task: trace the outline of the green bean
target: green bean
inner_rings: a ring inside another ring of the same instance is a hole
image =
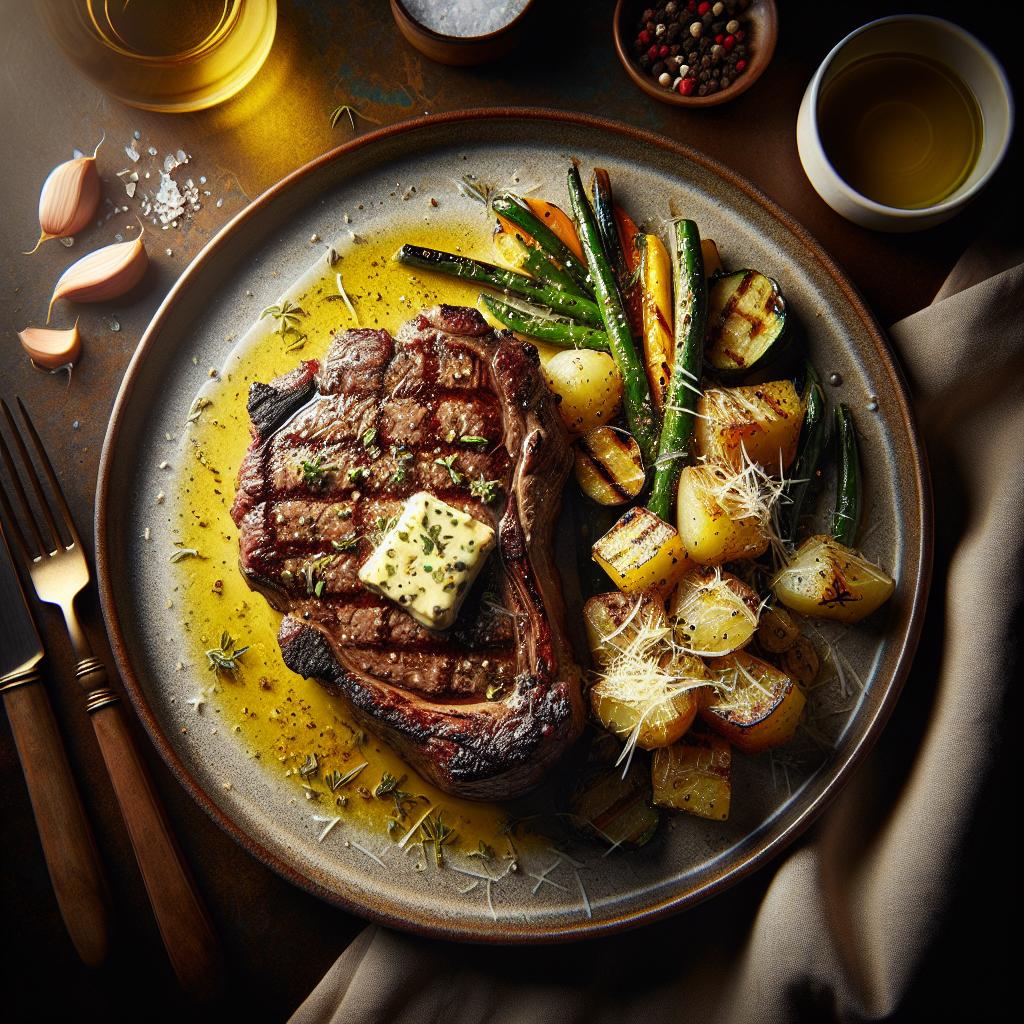
[[[500,301],[489,295],[482,294],[478,297],[490,313],[505,326],[518,333],[564,348],[583,348],[605,351],[609,350],[608,337],[604,332],[560,319],[554,319],[524,311]]]

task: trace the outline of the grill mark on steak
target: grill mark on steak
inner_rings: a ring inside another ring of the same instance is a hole
[[[285,614],[278,637],[286,665],[344,698],[360,721],[386,739],[423,774],[448,792],[478,798],[506,798],[530,789],[579,734],[583,717],[579,672],[566,637],[561,592],[551,553],[551,537],[563,483],[573,463],[564,426],[540,373],[536,350],[505,332],[497,336],[475,310],[440,305],[411,319],[392,337],[385,331],[359,329],[337,335],[322,361],[309,361],[270,384],[253,384],[248,401],[254,439],[241,468],[232,514],[240,530],[240,561],[248,583]],[[430,631],[396,605],[362,587],[356,575],[387,522],[417,490],[426,490],[494,527],[499,544],[450,631]],[[501,482],[501,500],[489,507],[470,495],[469,481],[480,478]],[[462,436],[487,437],[488,445],[460,443]],[[454,458],[454,474],[438,460]],[[498,699],[483,699],[489,688],[499,691]]]

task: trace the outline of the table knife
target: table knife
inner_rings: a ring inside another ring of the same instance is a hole
[[[84,963],[96,967],[106,958],[109,936],[108,889],[95,841],[74,779],[42,677],[43,647],[8,549],[6,538],[0,525],[0,690],[32,805],[41,845],[56,899],[72,943]]]

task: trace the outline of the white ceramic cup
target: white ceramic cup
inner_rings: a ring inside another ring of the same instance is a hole
[[[801,163],[814,189],[831,208],[847,219],[870,229],[894,232],[906,232],[931,227],[951,217],[977,195],[997,169],[1008,148],[1013,129],[1014,111],[1012,94],[1004,70],[990,51],[971,34],[944,19],[923,15],[885,17],[865,25],[846,36],[827,55],[806,89],[797,118],[797,144]],[[883,205],[855,191],[835,170],[822,144],[818,120],[821,90],[842,70],[860,58],[886,53],[914,54],[945,64],[961,78],[977,99],[983,122],[982,148],[971,174],[953,193],[934,205],[916,209],[904,209]]]

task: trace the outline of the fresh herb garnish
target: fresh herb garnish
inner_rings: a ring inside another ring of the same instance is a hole
[[[306,313],[302,308],[288,300],[281,303],[269,306],[260,313],[259,320],[269,317],[279,323],[279,329],[283,332],[291,331],[296,329],[302,317],[306,317]]]
[[[376,427],[370,427],[365,430],[361,436],[361,443],[363,447],[368,448],[374,444],[377,438],[378,433]]]
[[[332,793],[352,781],[369,765],[365,761],[343,773],[335,769],[331,772],[325,775],[325,780]]]
[[[454,466],[459,454],[455,453],[445,457],[439,457],[434,460],[435,464],[442,466],[447,470],[453,484],[458,485],[464,481],[465,476]]]
[[[317,455],[307,460],[301,460],[299,464],[299,472],[303,483],[310,486],[318,486],[323,484],[329,474],[337,471],[337,465],[327,463],[325,456]]]
[[[301,570],[305,581],[307,594],[321,597],[325,587],[325,581],[323,577],[323,571],[334,561],[335,555],[323,555],[304,563]]]
[[[357,466],[347,470],[347,478],[350,484],[358,484],[369,478],[370,472],[369,467]]]
[[[395,450],[394,453],[397,460],[397,464],[389,479],[392,484],[399,484],[405,481],[408,471],[408,464],[412,461],[414,457],[412,453],[406,450]]]
[[[357,548],[360,538],[358,533],[354,532],[340,539],[336,539],[331,541],[332,548],[338,553],[349,552]]]
[[[419,539],[423,546],[423,554],[429,555],[436,551],[439,556],[443,555],[445,545],[440,539],[441,524],[435,524],[427,527],[427,532],[420,534]]]
[[[488,439],[482,436],[476,435],[463,435],[459,437],[459,442],[466,444],[476,444],[485,445],[489,443]]]
[[[479,479],[470,481],[470,492],[473,497],[477,497],[486,504],[491,504],[496,500],[503,486],[500,480],[486,480],[482,474]]]
[[[210,671],[224,671],[234,675],[237,671],[240,659],[249,649],[248,645],[241,647],[235,647],[236,641],[224,630],[220,639],[220,647],[210,649],[205,652],[208,659]]]
[[[487,843],[479,839],[477,850],[469,852],[467,856],[472,858],[475,857],[487,862],[493,861],[496,855],[494,849]]]
[[[299,773],[302,778],[308,778],[316,774],[319,768],[319,763],[316,753],[312,752],[307,757],[299,769]]]
[[[444,857],[443,850],[444,846],[456,842],[458,835],[457,831],[443,822],[442,811],[438,810],[424,819],[420,825],[424,845],[429,842],[433,844],[435,864],[439,868],[444,866]]]

